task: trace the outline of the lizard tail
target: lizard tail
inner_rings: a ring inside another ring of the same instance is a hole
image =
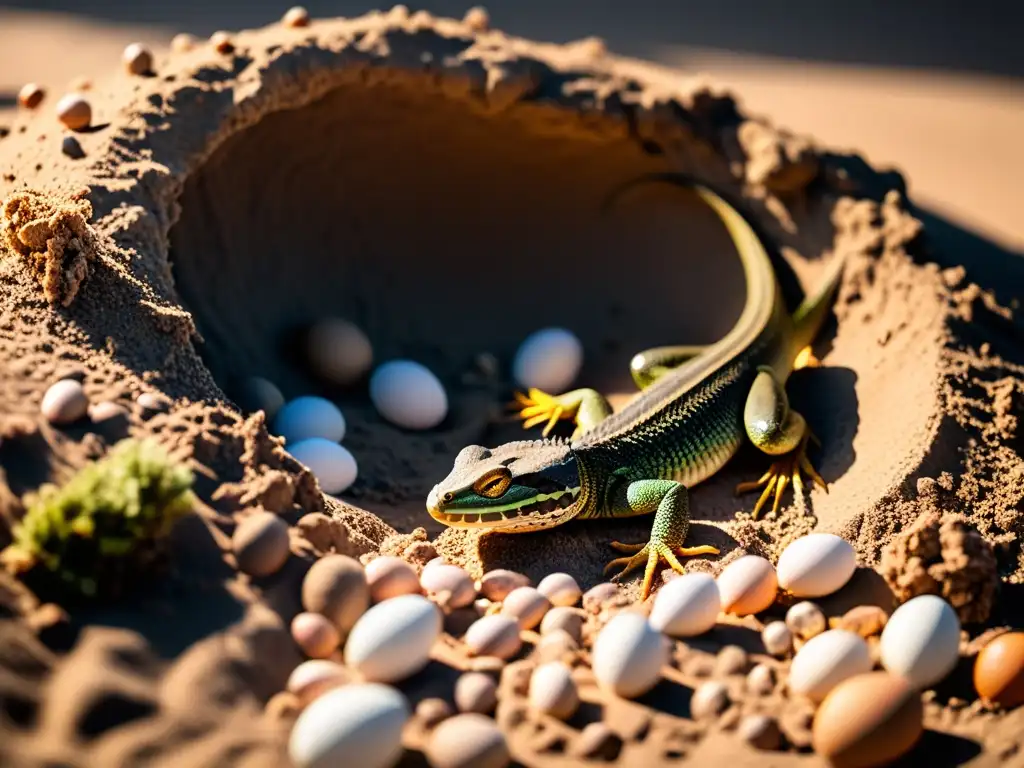
[[[816,292],[807,296],[792,315],[794,351],[798,351],[808,346],[813,342],[823,325],[832,305],[832,301],[840,283],[845,264],[844,257],[838,257],[827,267],[825,276]]]

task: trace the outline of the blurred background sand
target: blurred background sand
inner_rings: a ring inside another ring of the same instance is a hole
[[[861,152],[872,165],[900,169],[933,234],[943,240],[943,259],[954,263],[961,248],[987,251],[996,258],[981,261],[1006,266],[1006,253],[1024,253],[1024,228],[1019,185],[1024,176],[1024,50],[1017,40],[1024,23],[1024,7],[1008,2],[873,0],[846,3],[803,0],[769,3],[759,0],[618,0],[497,0],[486,5],[495,26],[513,34],[559,42],[595,35],[604,38],[613,53],[702,73],[734,89],[747,109],[837,150]],[[288,3],[253,0],[243,3],[185,0],[172,3],[141,0],[24,0],[0,4],[0,124],[10,121],[18,88],[31,79],[59,91],[77,76],[97,76],[117,65],[122,46],[136,40],[163,49],[177,31],[206,36],[216,30],[261,26],[279,19]],[[357,15],[378,6],[353,0],[310,0],[304,4],[315,16]],[[409,5],[443,15],[461,16],[469,5],[449,0]],[[1003,274],[977,275],[990,285],[1004,282]]]

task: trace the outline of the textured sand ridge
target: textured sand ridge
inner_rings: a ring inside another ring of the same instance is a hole
[[[148,754],[156,764],[280,765],[281,734],[262,725],[262,706],[299,659],[286,629],[312,552],[298,536],[286,570],[264,583],[238,574],[227,543],[237,519],[259,506],[295,522],[304,513],[325,512],[346,523],[350,552],[409,551],[404,533],[428,524],[423,499],[466,443],[492,444],[523,433],[501,419],[510,355],[524,334],[547,324],[567,325],[583,339],[587,361],[580,380],[623,398],[632,393],[626,366],[633,353],[649,345],[711,342],[727,330],[742,306],[742,276],[727,238],[713,216],[682,193],[659,188],[636,193],[612,217],[599,217],[597,203],[618,183],[649,170],[679,169],[698,176],[735,197],[772,247],[791,301],[813,286],[828,259],[849,260],[832,322],[817,349],[825,367],[797,373],[789,390],[823,443],[818,466],[831,487],[763,522],[748,519],[754,499],[733,497],[734,483],[761,474],[764,460],[748,451],[692,495],[693,541],[722,547],[725,557],[692,563],[709,571],[748,551],[773,557],[789,540],[817,526],[854,541],[863,565],[877,564],[886,543],[923,513],[956,512],[996,544],[1003,592],[1012,595],[1024,569],[1019,541],[1024,499],[1024,345],[1020,320],[970,281],[970,268],[941,271],[928,262],[928,236],[909,212],[899,175],[878,173],[856,157],[835,155],[743,113],[731,95],[689,78],[637,77],[595,45],[548,46],[421,15],[393,12],[288,30],[278,25],[236,35],[230,54],[205,45],[157,63],[155,77],[114,76],[91,91],[94,129],[76,135],[86,156],[74,160],[60,152],[64,131],[48,109],[20,117],[0,146],[0,425],[0,514],[16,520],[22,494],[46,480],[60,481],[123,435],[152,435],[196,470],[202,507],[176,534],[175,572],[165,593],[65,622],[44,621],[32,598],[6,583],[0,640],[1,754],[7,763],[127,764]],[[427,362],[449,387],[453,412],[436,431],[410,435],[381,421],[363,391],[325,392],[294,360],[294,334],[306,321],[341,313],[366,329],[380,361],[400,354]],[[243,414],[232,403],[240,379],[255,374],[273,379],[289,397],[319,391],[336,398],[346,415],[361,478],[342,502],[321,495],[314,479],[270,436],[261,413]],[[599,581],[610,539],[646,540],[649,520],[628,523],[571,525],[542,535],[476,538],[445,531],[435,543],[439,552],[471,568],[512,567],[536,578],[565,569],[586,585]],[[93,399],[118,399],[132,408],[126,424],[56,430],[37,415],[45,387],[64,375],[79,376]],[[996,752],[1015,746],[1020,719],[951,711],[941,701],[928,709],[929,728],[971,736]],[[659,719],[621,760],[667,752],[678,727]],[[513,750],[523,763],[541,765],[540,748],[524,734]],[[163,393],[170,408],[153,414],[133,402],[143,392]],[[486,377],[475,363],[484,352],[499,358],[499,375]],[[1004,594],[993,621],[1011,622]],[[701,742],[700,752],[727,748],[715,737]],[[858,580],[880,589],[867,568]]]

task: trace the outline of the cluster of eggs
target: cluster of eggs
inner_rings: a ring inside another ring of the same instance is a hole
[[[244,385],[243,398],[254,410],[262,409],[273,422],[274,432],[284,438],[289,452],[315,475],[324,491],[333,495],[342,493],[354,483],[358,475],[357,459],[342,443],[346,430],[346,421],[339,407],[324,397],[304,395],[287,402],[273,383],[261,377],[251,377]],[[449,409],[448,395],[441,381],[429,368],[414,360],[394,359],[374,368],[369,378],[369,397],[375,409],[384,419],[401,428],[411,430],[435,429],[446,417]],[[365,333],[353,323],[340,318],[326,318],[315,323],[306,334],[305,357],[310,369],[318,378],[337,386],[351,386],[373,369],[373,348]],[[549,327],[527,337],[516,352],[513,362],[513,376],[519,386],[559,392],[568,387],[576,377],[582,362],[582,346],[573,334],[563,329]]]
[[[404,726],[415,715],[431,730],[423,753],[433,768],[475,765],[506,766],[512,761],[504,735],[490,716],[497,703],[497,684],[490,672],[521,651],[524,633],[540,628],[541,634],[566,636],[572,644],[580,641],[583,612],[574,607],[583,595],[573,577],[563,573],[551,574],[534,587],[524,575],[508,571],[491,571],[476,583],[464,569],[435,558],[418,573],[409,563],[395,556],[378,556],[363,566],[350,557],[334,553],[318,560],[307,573],[302,586],[303,611],[294,617],[290,631],[306,658],[290,675],[286,691],[300,709],[289,736],[289,756],[298,767],[332,764],[337,760],[370,768],[386,768],[397,763],[403,752],[401,737]],[[460,637],[467,656],[492,662],[460,674],[451,693],[457,712],[442,698],[423,699],[414,710],[400,688],[401,683],[424,669],[445,626],[445,615],[468,610],[476,617]],[[537,665],[529,681],[529,705],[539,713],[566,720],[576,712],[580,701],[570,667],[558,660]]]

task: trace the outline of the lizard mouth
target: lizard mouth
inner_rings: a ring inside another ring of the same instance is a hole
[[[539,528],[552,526],[564,520],[566,516],[565,512],[571,508],[578,498],[581,490],[580,486],[539,494],[516,505],[507,507],[463,509],[449,512],[442,510],[438,504],[430,504],[427,509],[433,518],[450,527],[461,528],[499,528],[535,530]]]

